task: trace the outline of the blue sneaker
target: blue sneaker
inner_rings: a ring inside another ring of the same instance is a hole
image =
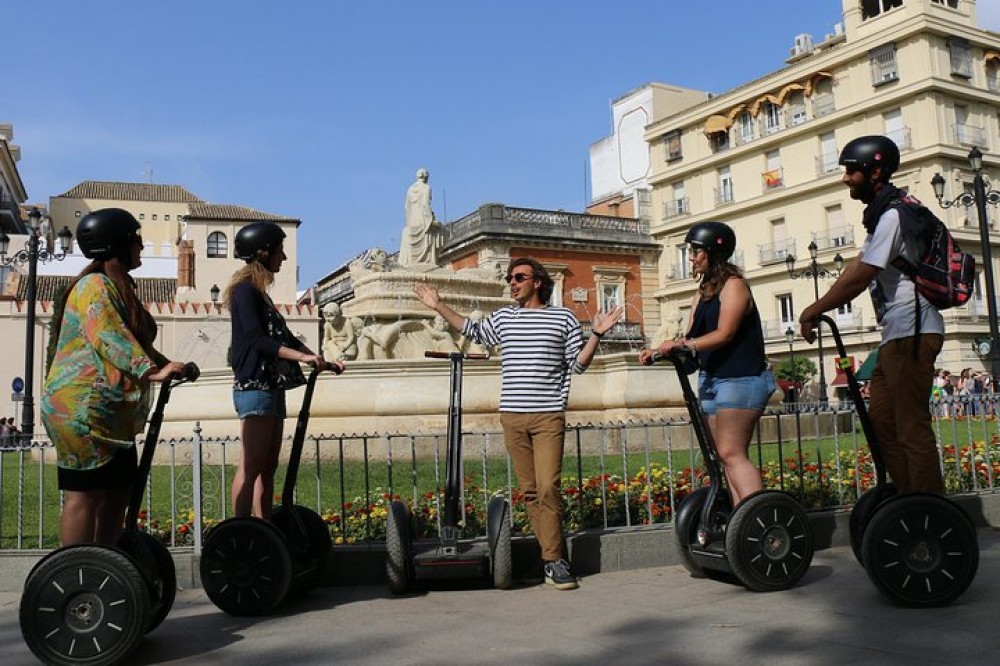
[[[559,590],[571,590],[579,587],[577,580],[570,572],[568,564],[564,559],[545,562],[544,569],[545,582]]]

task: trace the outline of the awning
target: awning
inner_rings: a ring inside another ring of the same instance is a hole
[[[714,134],[720,132],[727,132],[733,123],[727,116],[721,115],[712,115],[707,118],[706,121],[704,130],[705,134]]]
[[[728,111],[726,115],[730,121],[734,121],[739,115],[747,109],[747,104],[740,104]]]
[[[765,102],[770,102],[778,106],[781,106],[781,100],[774,94],[769,93],[761,96],[753,102],[750,109],[751,115],[756,116],[759,112],[761,105]]]
[[[811,96],[817,83],[822,79],[827,78],[833,79],[834,77],[832,73],[824,71],[820,71],[812,75],[805,85],[805,96]]]
[[[801,90],[805,90],[805,85],[798,83],[792,83],[785,86],[777,95],[780,101],[778,103],[782,105],[789,95],[793,92]]]
[[[853,356],[849,356],[843,358],[837,357],[835,360],[835,366],[836,374],[833,380],[830,384],[830,387],[846,387],[848,384],[848,380],[847,375],[842,366],[845,365],[854,371],[855,365],[855,360]]]
[[[856,376],[859,381],[869,381],[871,378],[875,367],[877,363],[878,349],[876,348],[871,351],[856,373]]]
[[[985,52],[984,56],[984,60],[987,62],[994,61],[992,60],[1000,61],[1000,52],[994,50],[990,50]]]

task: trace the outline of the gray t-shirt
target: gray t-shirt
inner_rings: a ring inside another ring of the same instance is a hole
[[[873,234],[868,235],[861,249],[861,261],[881,270],[870,286],[870,290],[878,321],[883,327],[882,344],[891,340],[913,336],[916,330],[915,321],[916,310],[914,300],[917,296],[914,283],[892,264],[893,260],[901,256],[912,264],[920,260],[916,250],[903,237],[900,231],[900,221],[897,209],[889,208],[881,217]],[[944,334],[944,322],[940,311],[920,296],[921,333]]]

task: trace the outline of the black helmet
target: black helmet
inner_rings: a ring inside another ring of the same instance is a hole
[[[706,221],[693,225],[685,237],[685,243],[697,247],[703,248],[707,251],[712,262],[719,262],[726,261],[732,256],[736,247],[736,237],[734,231],[727,224],[716,221]]]
[[[900,153],[896,144],[889,138],[879,135],[871,135],[856,138],[849,142],[840,153],[839,164],[843,166],[854,167],[868,176],[876,166],[881,168],[881,177],[885,182],[898,169],[900,162]]]
[[[80,221],[77,227],[77,242],[86,259],[107,260],[123,254],[130,246],[138,235],[140,224],[130,212],[119,208],[105,208],[87,214]]]
[[[235,250],[236,258],[249,262],[258,257],[260,252],[268,252],[284,241],[286,233],[276,224],[272,222],[255,222],[241,228],[237,233],[235,239]]]

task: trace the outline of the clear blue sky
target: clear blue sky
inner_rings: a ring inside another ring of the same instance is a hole
[[[781,67],[796,34],[806,32],[821,40],[841,17],[841,0],[797,0],[689,2],[684,0],[438,0],[410,1],[197,0],[143,1],[17,0],[4,5],[5,60],[0,121],[15,123],[15,142],[22,147],[21,174],[32,202],[44,202],[84,180],[145,181],[181,185],[207,201],[245,206],[302,219],[299,259],[302,289],[366,248],[378,245],[395,252],[403,222],[403,197],[418,167],[429,168],[437,216],[449,222],[489,201],[534,208],[582,210],[586,202],[584,167],[590,144],[610,133],[610,100],[653,80],[719,93]],[[1000,32],[1000,0],[978,0],[980,25]]]

